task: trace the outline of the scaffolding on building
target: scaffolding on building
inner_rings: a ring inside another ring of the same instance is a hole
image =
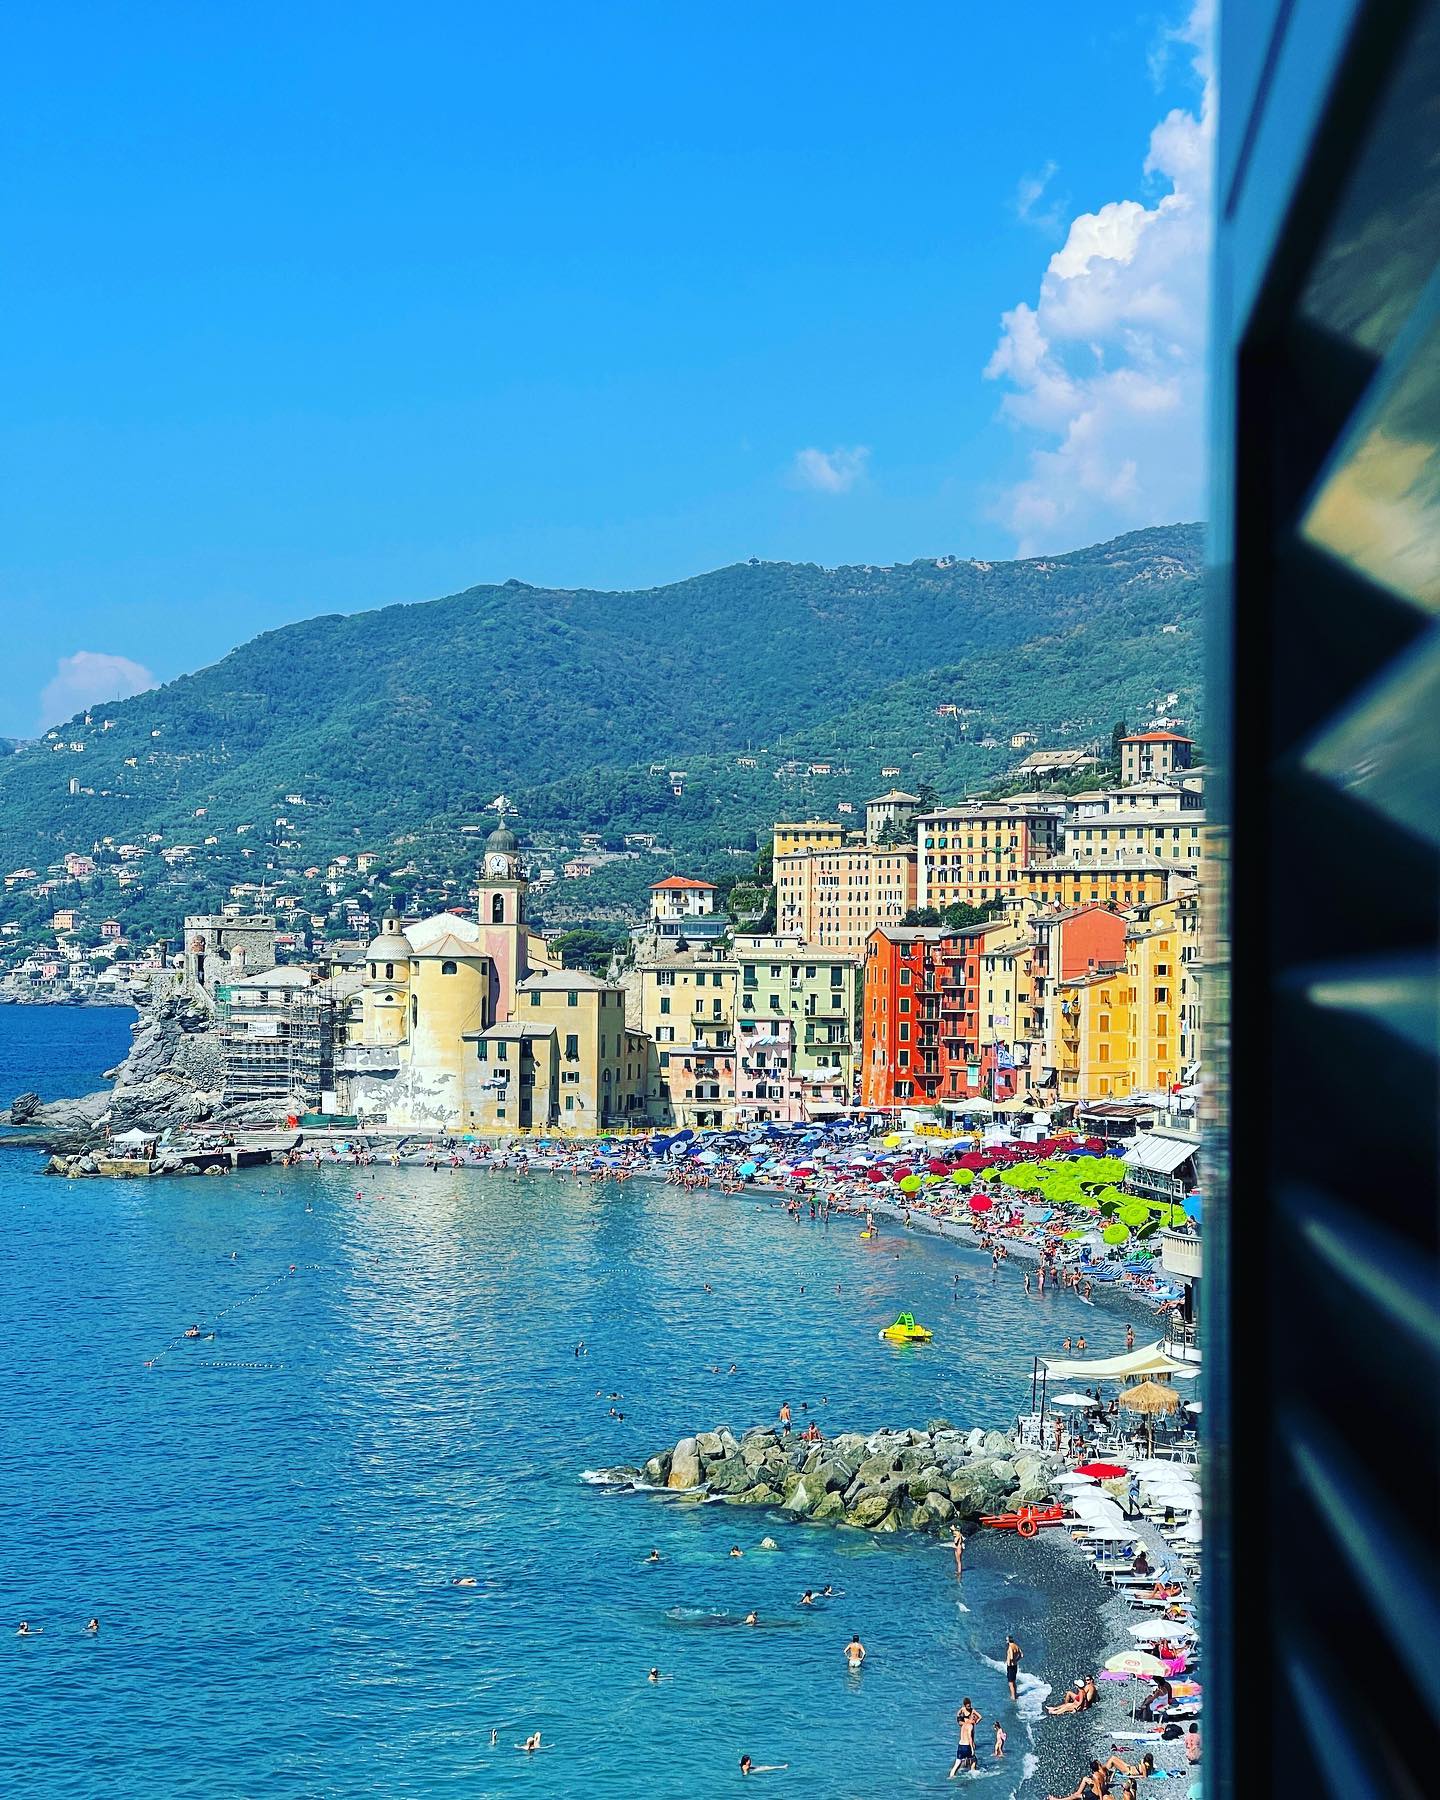
[[[228,1104],[263,1101],[302,1102],[308,1108],[319,1107],[334,1083],[334,995],[327,983],[298,988],[266,989],[221,985],[216,993],[224,1071],[224,1102]]]

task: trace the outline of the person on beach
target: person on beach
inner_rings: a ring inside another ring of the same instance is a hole
[[[997,1721],[995,1725],[994,1757],[999,1758],[1004,1756],[1007,1735],[1002,1725]]]
[[[790,1433],[792,1417],[788,1401],[782,1403],[778,1414],[778,1418],[783,1435],[788,1437]]]
[[[954,1779],[962,1768],[969,1769],[973,1774],[976,1765],[975,1748],[975,1733],[983,1716],[973,1706],[971,1699],[966,1696],[956,1714],[957,1734],[956,1755],[947,1779]]]
[[[1110,1786],[1108,1776],[1098,1760],[1092,1759],[1089,1772],[1083,1777],[1075,1789],[1066,1796],[1049,1796],[1049,1800],[1100,1800],[1110,1792]]]
[[[845,1655],[852,1670],[858,1670],[866,1656],[866,1650],[856,1633],[852,1633],[852,1637],[845,1649]]]
[[[1155,1768],[1153,1754],[1146,1751],[1135,1765],[1129,1764],[1124,1757],[1117,1754],[1110,1757],[1102,1767],[1108,1772],[1115,1772],[1136,1780],[1153,1778],[1155,1774]]]
[[[1005,1667],[1006,1678],[1012,1702],[1018,1701],[1018,1680],[1023,1652],[1011,1634],[1007,1637]]]
[[[1194,1766],[1200,1762],[1202,1753],[1200,1728],[1197,1721],[1192,1720],[1187,1727],[1184,1743],[1187,1765]]]

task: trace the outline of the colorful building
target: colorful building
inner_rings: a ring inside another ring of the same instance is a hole
[[[1109,863],[1065,853],[1021,870],[1015,892],[1037,905],[1069,907],[1099,905],[1114,909],[1163,902],[1196,885],[1190,865],[1135,849],[1120,855],[1118,848]]]
[[[941,809],[918,817],[917,907],[943,908],[954,903],[981,905],[1023,891],[1026,869],[1055,857],[1061,845],[1067,807],[1061,802],[1014,799]]]
[[[639,970],[639,1027],[649,1045],[646,1100],[648,1118],[657,1125],[703,1128],[725,1127],[734,1122],[736,1098],[736,1052],[735,1037],[737,964],[717,949],[699,948],[666,955]]]
[[[773,865],[777,936],[798,938],[817,947],[862,955],[869,935],[877,926],[896,925],[916,905],[917,853],[912,846],[883,846],[857,838],[831,847],[776,854]]]
[[[801,851],[839,848],[845,838],[845,828],[837,822],[817,820],[776,824],[773,829],[773,851],[776,858]]]
[[[752,935],[735,938],[734,956],[738,971],[737,1021],[788,1021],[793,1029],[793,1057],[806,1117],[827,1116],[852,1103],[860,1034],[861,956],[851,951],[823,948],[785,937]]]

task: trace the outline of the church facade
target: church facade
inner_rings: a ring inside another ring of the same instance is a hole
[[[623,992],[578,971],[561,969],[525,919],[527,883],[515,834],[502,822],[486,841],[473,916],[450,911],[407,923],[389,917],[367,949],[359,994],[351,1004],[336,1055],[336,1072],[346,1110],[366,1125],[455,1133],[557,1132],[584,1136],[643,1122],[646,1057],[642,1034],[626,1030]]]

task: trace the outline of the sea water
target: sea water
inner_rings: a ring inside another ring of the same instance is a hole
[[[798,1223],[761,1197],[470,1171],[336,1168],[119,1183],[45,1178],[38,1152],[0,1150],[0,1315],[9,1357],[0,1447],[6,1523],[0,1565],[0,1738],[15,1776],[43,1795],[700,1794],[728,1791],[742,1752],[789,1769],[765,1780],[828,1797],[944,1791],[956,1706],[969,1693],[987,1720],[978,1735],[989,1793],[1042,1792],[1051,1767],[1073,1780],[1071,1746],[1048,1749],[1039,1687],[1072,1678],[1075,1613],[1089,1598],[1055,1548],[982,1532],[957,1583],[948,1546],[785,1522],[761,1511],[609,1491],[581,1473],[644,1458],[695,1429],[772,1420],[781,1401],[828,1433],[949,1420],[1004,1427],[1029,1400],[1032,1356],[1084,1331],[1096,1349],[1118,1348],[1124,1324],[1059,1294],[1025,1297],[1017,1269],[993,1275],[987,1256],[896,1229],[865,1243],[852,1219]],[[64,1022],[20,1008],[0,1014],[0,1069],[10,1090],[79,1091],[125,1048],[128,1017],[75,1011]],[[1011,1707],[998,1663],[1008,1631],[1026,1648],[1024,1706]],[[903,1309],[935,1330],[932,1345],[894,1348],[876,1334]],[[869,1651],[857,1675],[842,1654],[853,1630]],[[798,1596],[829,1582],[842,1597],[803,1609]],[[1010,1733],[1004,1764],[988,1757],[997,1717]],[[538,1755],[514,1748],[538,1729]],[[44,1634],[14,1638],[21,1617]]]

